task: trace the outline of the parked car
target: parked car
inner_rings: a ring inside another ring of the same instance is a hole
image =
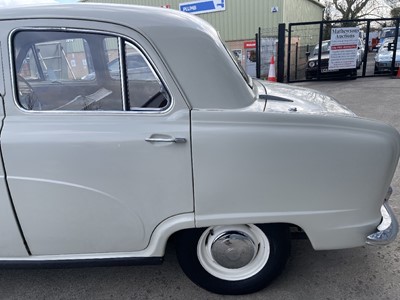
[[[320,69],[320,77],[344,77],[348,76],[352,78],[357,78],[357,68],[360,68],[362,61],[362,54],[359,46],[359,49],[357,53],[356,68],[346,69],[329,69],[330,45],[330,40],[326,40],[322,42],[321,49],[321,64],[319,67],[318,62],[319,44],[315,45],[312,51],[309,56],[306,68],[306,80],[317,78],[318,74],[318,70]]]
[[[151,70],[144,60],[140,53],[130,53],[126,55],[126,61],[125,63],[127,67],[128,75],[129,80],[153,80],[154,76]],[[118,78],[120,71],[120,62],[119,58],[117,58],[108,63],[108,70],[111,78]],[[96,77],[95,71],[82,77],[83,80],[94,80]]]
[[[385,27],[380,31],[379,40],[378,48],[383,44],[385,39],[392,38],[394,38],[396,34],[396,27]]]
[[[395,240],[398,230],[397,221],[389,204],[390,184],[398,162],[400,150],[400,135],[394,128],[377,121],[360,118],[330,97],[313,90],[252,79],[243,70],[210,25],[197,17],[173,10],[135,6],[79,4],[24,7],[2,10],[0,21],[1,78],[0,93],[2,100],[0,208],[0,265],[34,266],[80,264],[161,263],[168,242],[174,238],[179,264],[192,281],[211,292],[223,294],[243,294],[261,290],[281,273],[289,256],[292,229],[304,233],[315,250],[340,249],[368,245],[383,245]],[[129,76],[129,53],[140,56],[153,75],[153,80],[138,80]],[[119,72],[109,66],[118,60]],[[81,79],[93,72],[95,80]]]
[[[365,53],[365,43],[363,39],[361,38],[359,38],[358,43],[357,55],[356,62],[356,68],[359,69],[360,69],[363,62],[363,60]]]
[[[391,72],[396,73],[400,65],[400,43],[398,40],[396,51],[396,56],[394,70],[392,70],[392,62],[394,54],[394,49],[388,49],[391,44],[393,48],[394,46],[394,40],[392,39],[385,39],[384,43],[382,44],[377,53],[375,56],[375,63],[374,74],[377,74]]]

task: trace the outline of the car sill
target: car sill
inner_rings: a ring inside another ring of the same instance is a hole
[[[149,257],[147,258],[140,257],[136,258],[118,258],[96,259],[82,259],[60,260],[6,260],[0,261],[0,268],[9,269],[19,269],[42,268],[46,269],[49,268],[72,268],[95,267],[122,266],[143,265],[158,265],[163,263],[163,257]]]

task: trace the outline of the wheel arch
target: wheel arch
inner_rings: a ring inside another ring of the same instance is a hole
[[[285,222],[267,222],[259,223],[261,222],[257,222],[253,224],[256,225],[276,225],[287,226],[289,230],[291,238],[295,240],[300,239],[310,240],[310,239],[306,231],[299,225],[293,223]],[[168,242],[175,240],[179,236],[181,232],[186,231],[202,229],[205,229],[209,227],[218,226],[222,224],[215,224],[213,225],[206,226],[192,227],[182,228],[172,233],[168,238]],[[230,224],[233,225],[243,225],[247,223],[239,223],[237,224]],[[227,225],[229,224],[225,224],[223,225]]]
[[[174,216],[165,220],[156,227],[153,232],[149,243],[147,247],[143,250],[138,253],[137,252],[137,256],[148,256],[146,257],[155,256],[164,256],[166,247],[168,243],[177,233],[183,231],[181,230],[193,229],[195,228],[194,213],[188,213]]]

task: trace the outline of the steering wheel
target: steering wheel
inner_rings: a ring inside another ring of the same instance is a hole
[[[37,110],[41,110],[41,105],[36,94],[28,81],[20,75],[18,73],[17,78],[18,98],[19,102],[24,109],[30,110],[34,109]]]

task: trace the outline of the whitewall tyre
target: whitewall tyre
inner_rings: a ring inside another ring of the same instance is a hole
[[[267,286],[271,281],[279,275],[284,268],[290,253],[290,238],[288,226],[283,224],[272,224],[260,225],[247,224],[243,225],[228,225],[197,229],[184,230],[178,233],[176,245],[178,260],[185,274],[195,283],[201,287],[214,293],[235,295],[252,293],[260,290]]]

